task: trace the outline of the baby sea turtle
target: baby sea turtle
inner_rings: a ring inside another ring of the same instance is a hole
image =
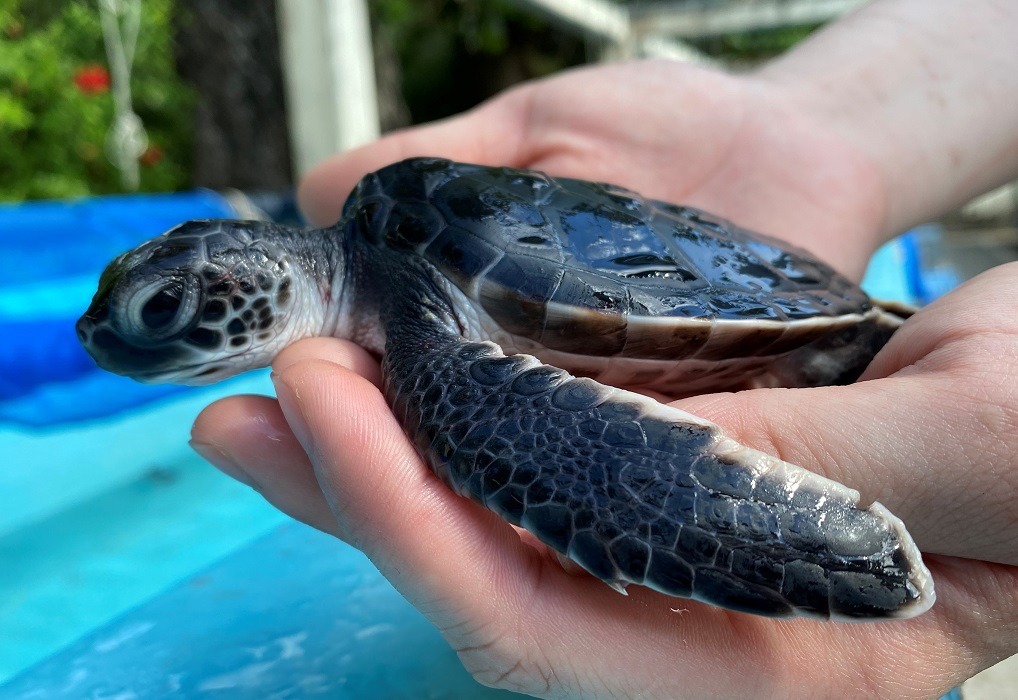
[[[807,253],[737,227],[696,209],[649,200],[616,186],[548,176],[542,173],[416,157],[367,175],[352,192],[335,227],[307,231],[259,221],[206,220],[188,222],[114,259],[103,274],[91,305],[76,327],[81,341],[102,368],[142,380],[206,384],[267,363],[287,344],[315,334],[348,338],[381,355],[387,401],[429,465],[453,490],[489,508],[620,591],[630,583],[728,608],[769,616],[805,615],[838,619],[909,617],[929,609],[934,599],[932,580],[902,522],[876,502],[862,509],[857,491],[737,443],[706,420],[614,386],[647,387],[675,395],[758,386],[811,386],[854,381],[903,319],[874,305],[858,287]]]

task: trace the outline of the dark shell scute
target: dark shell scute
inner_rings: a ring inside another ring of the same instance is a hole
[[[430,200],[451,224],[468,225],[473,230],[484,230],[486,236],[493,236],[497,240],[507,239],[514,233],[516,238],[532,235],[539,235],[548,224],[544,210],[531,199],[509,191],[479,174],[452,179],[441,186]]]
[[[503,328],[519,335],[530,337],[539,336],[543,327],[548,301],[563,274],[562,268],[540,258],[529,256],[503,256],[487,273],[481,283],[479,294],[481,305]]]
[[[386,243],[393,248],[402,249],[418,249],[434,240],[445,229],[445,220],[436,209],[424,201],[400,201],[392,208],[384,225],[385,229]]]
[[[418,158],[401,162],[402,168],[385,168],[377,172],[378,189],[383,191],[398,200],[426,200],[441,185],[461,175],[463,168],[459,166],[453,167],[451,161],[434,158]]]
[[[628,290],[619,282],[592,272],[569,270],[550,297],[543,328],[537,339],[547,347],[561,351],[605,355],[617,354],[623,350],[626,340],[627,315],[631,307],[631,300]]]
[[[503,257],[504,252],[468,230],[455,226],[448,226],[441,231],[425,249],[425,257],[439,267],[460,287],[466,289],[477,282],[482,273]]]

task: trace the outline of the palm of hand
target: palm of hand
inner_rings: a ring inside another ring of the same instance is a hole
[[[728,612],[634,588],[625,598],[592,579],[565,572],[545,550],[490,514],[450,493],[422,464],[368,377],[378,383],[378,368],[363,352],[341,341],[306,341],[282,353],[276,363],[280,401],[244,398],[215,405],[196,424],[196,440],[225,446],[269,499],[284,510],[363,548],[390,580],[442,630],[468,667],[481,681],[540,695],[603,695],[690,696],[782,693],[798,685],[808,694],[938,691],[1010,651],[1018,621],[1014,568],[951,558],[959,555],[1015,564],[1015,528],[1004,499],[977,498],[1008,485],[997,481],[1018,445],[1018,430],[1008,408],[1018,378],[980,371],[1003,352],[1018,354],[1012,329],[990,339],[987,327],[996,317],[982,297],[993,280],[970,286],[912,321],[870,368],[868,382],[851,387],[801,391],[768,390],[687,399],[681,406],[719,423],[744,442],[876,494],[907,520],[924,550],[946,555],[931,561],[940,599],[934,610],[918,619],[884,625],[833,625],[806,620],[774,621]],[[800,244],[856,273],[873,246],[882,216],[878,182],[866,163],[759,85],[662,63],[579,72],[517,91],[460,119],[398,135],[324,166],[308,182],[303,193],[309,212],[321,221],[336,214],[335,192],[345,192],[360,174],[395,159],[420,153],[544,169],[555,174],[619,182],[650,196],[697,205]],[[972,455],[987,438],[996,446],[991,463],[972,468]],[[953,402],[915,431],[916,419],[948,392]],[[975,479],[971,503],[954,497],[960,479]],[[995,293],[1002,281],[1018,286],[1013,270],[1001,269]],[[272,440],[258,439],[266,422],[277,427]],[[936,442],[945,424],[955,440]],[[873,426],[873,407],[881,408],[881,425]],[[970,524],[978,516],[994,536]],[[973,419],[959,427],[958,415]]]

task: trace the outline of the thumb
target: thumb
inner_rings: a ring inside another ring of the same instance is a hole
[[[739,441],[858,489],[867,500],[879,500],[902,519],[923,551],[1011,564],[1018,563],[1014,509],[1016,486],[1013,458],[1018,446],[1018,421],[1015,416],[1018,375],[1018,326],[1011,307],[1018,290],[1018,266],[1010,264],[980,275],[913,316],[874,359],[861,381],[849,386],[808,389],[768,389],[695,397],[677,403],[682,409],[718,423]]]
[[[903,425],[916,418],[910,412],[911,401],[904,402],[894,393],[898,380],[884,379],[857,385],[808,389],[760,389],[730,394],[704,395],[678,401],[671,405],[718,424],[728,436],[739,442],[849,486],[862,494],[862,506],[877,499],[904,520],[915,537],[917,509],[910,495],[912,490],[908,485],[917,470],[916,456],[905,447]],[[930,545],[929,541],[917,537],[920,545]],[[910,387],[898,387],[909,392]]]

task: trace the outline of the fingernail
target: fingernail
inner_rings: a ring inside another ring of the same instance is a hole
[[[270,376],[273,383],[280,406],[291,429],[305,450],[309,450],[312,444],[311,434],[303,414],[298,392],[288,384],[282,380],[277,373],[272,372]]]
[[[248,475],[228,453],[218,446],[208,443],[199,442],[192,439],[188,443],[194,451],[207,461],[224,473],[238,481],[255,489],[255,485]]]

